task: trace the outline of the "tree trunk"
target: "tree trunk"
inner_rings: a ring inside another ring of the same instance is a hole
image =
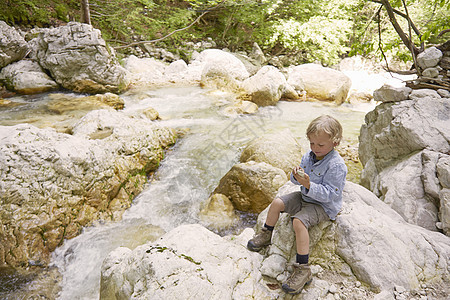
[[[81,0],[81,22],[84,23],[91,25],[90,15],[89,4],[89,0]]]

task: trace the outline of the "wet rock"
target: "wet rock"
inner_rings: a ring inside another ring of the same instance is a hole
[[[255,103],[248,101],[243,100],[239,101],[236,101],[229,105],[224,108],[223,111],[224,114],[230,116],[244,114],[253,114],[257,112],[258,111],[258,107]]]

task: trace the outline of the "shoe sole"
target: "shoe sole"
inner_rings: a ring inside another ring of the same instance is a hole
[[[284,283],[282,286],[283,291],[288,294],[294,295],[298,294],[303,290],[305,286],[309,285],[312,281],[312,279],[307,282],[306,282],[304,286],[297,290],[288,290],[286,289],[290,287],[287,287]]]

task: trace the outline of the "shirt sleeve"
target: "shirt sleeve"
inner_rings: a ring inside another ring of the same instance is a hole
[[[335,200],[339,200],[342,194],[342,191],[345,185],[345,180],[347,173],[347,167],[343,164],[339,163],[331,166],[324,175],[323,182],[319,184],[318,183],[310,182],[310,188],[306,189],[305,187],[306,195],[317,201],[325,204],[334,202]]]

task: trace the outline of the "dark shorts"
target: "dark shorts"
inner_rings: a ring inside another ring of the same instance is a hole
[[[280,198],[283,202],[285,207],[284,212],[288,213],[292,218],[296,218],[300,220],[304,224],[306,228],[316,225],[322,221],[330,220],[329,216],[325,212],[322,206],[304,201],[302,198],[301,192],[294,192],[280,196]]]

